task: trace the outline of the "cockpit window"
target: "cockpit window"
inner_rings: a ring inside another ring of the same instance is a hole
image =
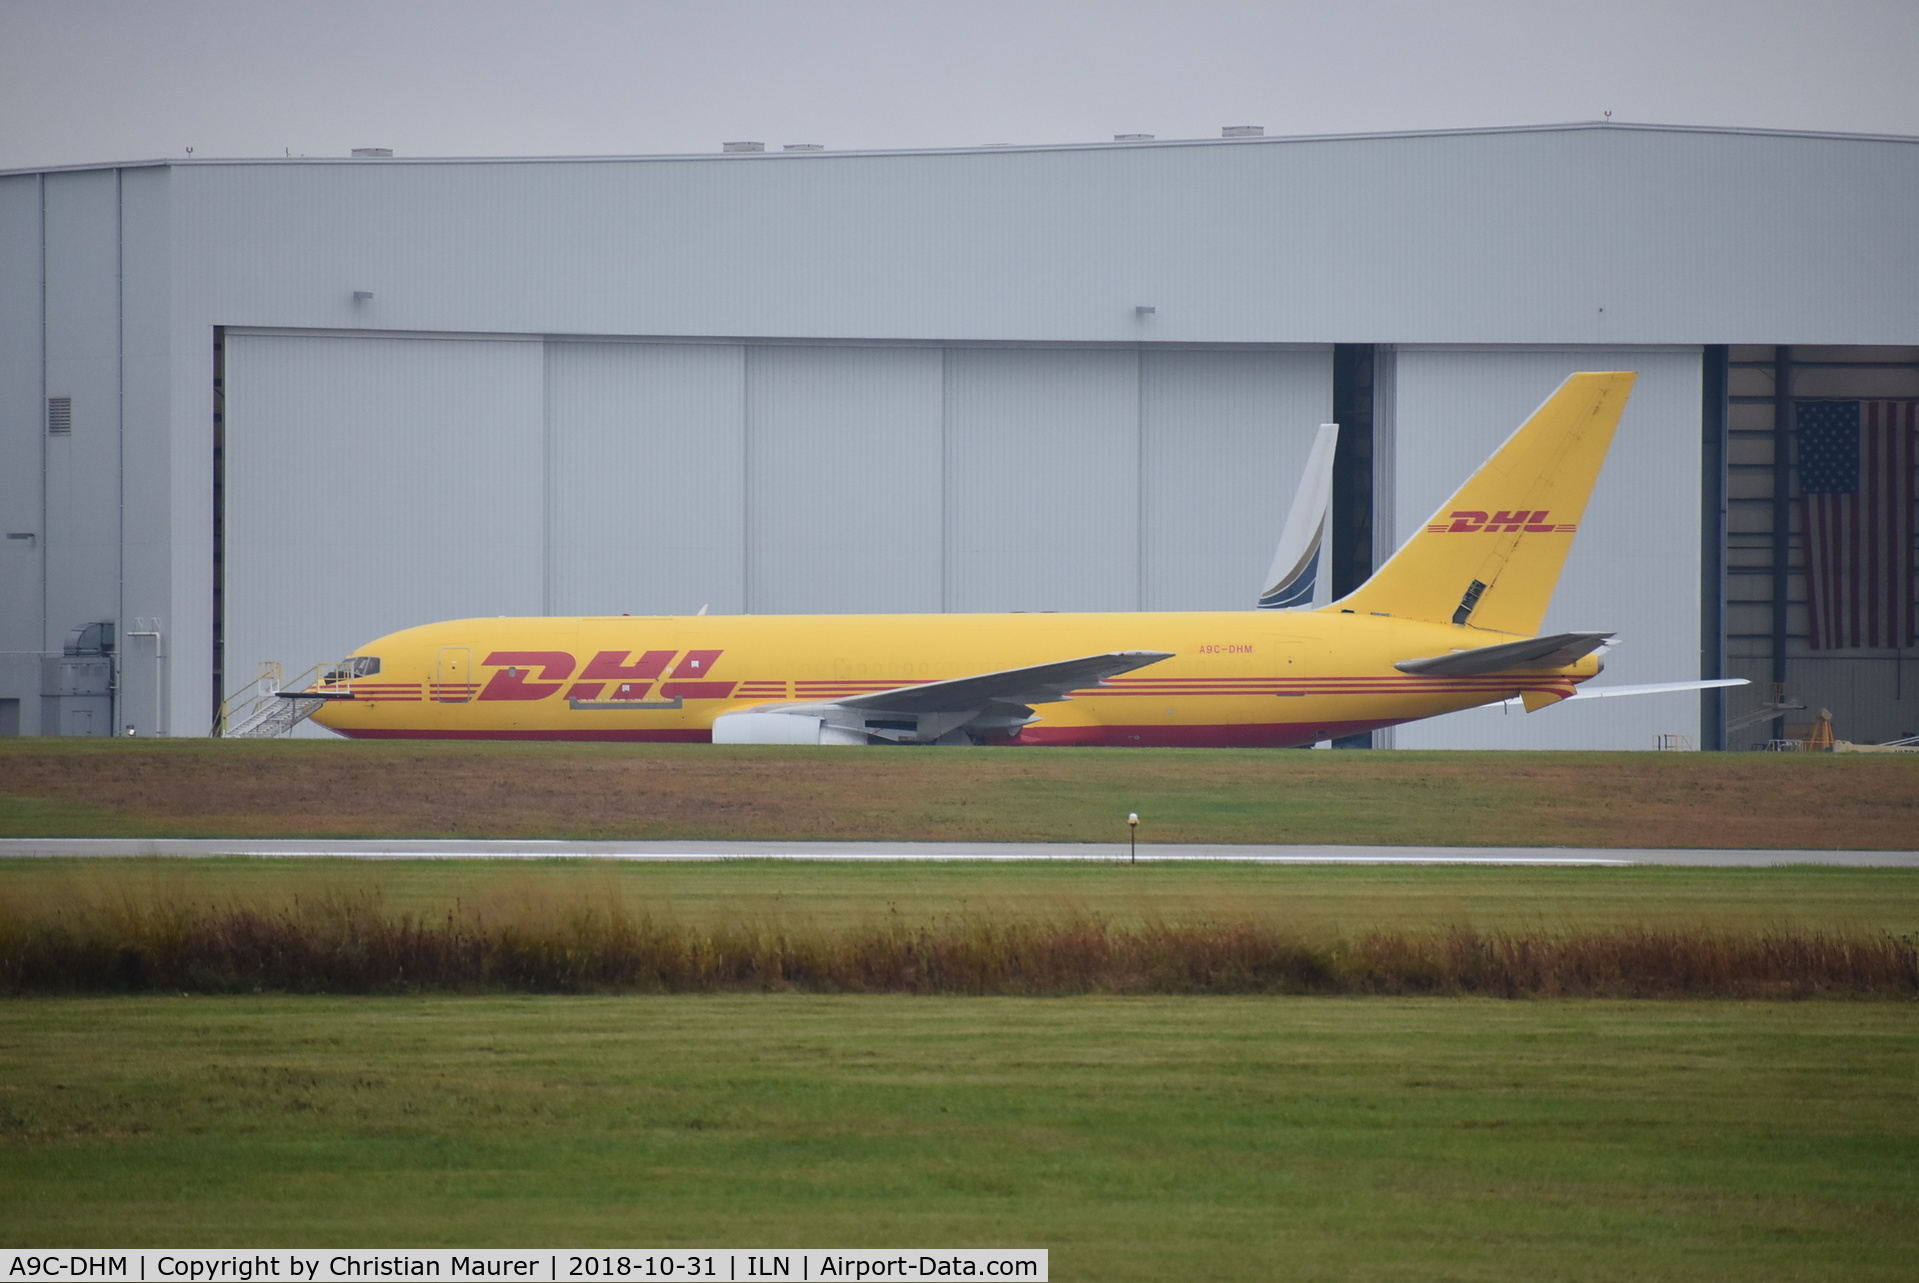
[[[381,670],[381,661],[379,657],[358,656],[347,659],[338,665],[327,670],[323,679],[327,682],[336,682],[377,675]]]

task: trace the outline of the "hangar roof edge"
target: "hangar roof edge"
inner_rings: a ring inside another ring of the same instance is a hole
[[[0,177],[155,167],[364,165],[368,166],[526,164],[577,164],[670,161],[803,161],[823,159],[1183,148],[1188,147],[1232,147],[1592,131],[1724,135],[1859,142],[1919,143],[1919,136],[1722,126],[1596,121],[1577,121],[1545,124],[1255,137],[1097,141],[1043,144],[991,144],[957,147],[746,152],[648,153],[617,155],[319,157],[170,157],[0,169]]]

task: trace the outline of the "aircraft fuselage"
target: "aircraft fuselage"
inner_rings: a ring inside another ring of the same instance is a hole
[[[479,618],[436,623],[393,633],[355,652],[379,660],[379,672],[320,687],[337,695],[313,720],[350,737],[706,742],[720,714],[814,703],[1101,652],[1153,650],[1173,656],[1036,709],[1037,720],[997,738],[997,742],[1036,745],[1296,746],[1534,693],[1550,702],[1599,670],[1594,655],[1568,666],[1471,676],[1405,674],[1394,662],[1515,640],[1512,634],[1384,616],[1332,612],[1202,612],[895,615]]]

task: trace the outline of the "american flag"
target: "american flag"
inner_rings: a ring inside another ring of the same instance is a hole
[[[1912,402],[1820,401],[1796,405],[1799,474],[1811,613],[1809,644],[1814,649],[1909,646],[1919,638],[1914,616],[1915,450],[1919,443],[1919,406]]]

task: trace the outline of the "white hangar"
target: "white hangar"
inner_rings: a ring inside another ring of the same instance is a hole
[[[1661,732],[1742,748],[1779,731],[1773,719],[1724,728],[1781,691],[1833,710],[1841,736],[1863,741],[1919,730],[1905,653],[1912,643],[1912,516],[1882,542],[1906,576],[1903,619],[1839,638],[1810,618],[1803,479],[1790,450],[1804,404],[1848,401],[1909,420],[1919,393],[1919,140],[1612,124],[1325,138],[1253,138],[873,153],[796,150],[616,158],[170,160],[0,175],[0,733],[205,735],[220,698],[275,660],[289,676],[392,629],[443,618],[503,614],[1210,609],[1250,608],[1316,424],[1343,423],[1334,551],[1336,587],[1359,581],[1571,370],[1637,369],[1641,378],[1546,626],[1618,630],[1605,681],[1624,684],[1731,674],[1757,683],[1732,693],[1586,702],[1526,716],[1485,709],[1380,735],[1398,746],[1650,747]]]

